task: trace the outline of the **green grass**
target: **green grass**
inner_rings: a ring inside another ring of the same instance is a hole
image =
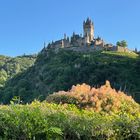
[[[138,58],[139,55],[133,52],[120,52],[108,51],[104,51],[101,53],[106,54],[113,55],[126,57],[133,58]]]

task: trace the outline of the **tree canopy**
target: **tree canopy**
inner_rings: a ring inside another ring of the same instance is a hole
[[[140,92],[140,79],[139,70],[140,72],[139,65],[139,59],[136,54],[132,53],[104,52],[93,52],[83,53],[64,50],[60,50],[59,52],[55,52],[52,50],[48,51],[44,51],[39,54],[34,65],[23,72],[13,77],[13,78],[6,82],[6,84],[0,92],[0,97],[1,95],[0,101],[3,103],[7,103],[15,96],[20,96],[22,101],[26,103],[36,99],[44,100],[48,95],[54,92],[61,90],[69,90],[73,84],[74,85],[84,83],[91,85],[89,86],[95,86],[93,85],[99,86],[103,84],[108,79],[111,83],[113,88],[124,91],[129,94],[133,95],[137,101],[140,101],[139,90]]]
[[[124,40],[120,41],[119,41],[115,44],[118,46],[125,47],[126,48],[128,46],[126,41]]]

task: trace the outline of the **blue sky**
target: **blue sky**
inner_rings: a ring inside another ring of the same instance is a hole
[[[84,19],[90,17],[94,21],[95,29],[95,37],[99,36],[103,38],[106,42],[115,44],[118,40],[127,40],[130,49],[137,47],[140,51],[140,0],[0,0],[0,54],[4,55],[15,56],[24,54],[30,54],[39,52],[43,47],[44,40],[47,44],[51,41],[63,38],[63,34],[65,33],[69,36],[71,36],[73,32],[79,33],[83,33],[82,24]]]

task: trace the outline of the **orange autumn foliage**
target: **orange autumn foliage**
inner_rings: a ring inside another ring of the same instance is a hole
[[[89,85],[85,84],[85,83],[81,85],[77,84],[76,86],[72,86],[72,88],[71,90],[67,92],[63,91],[60,91],[49,96],[48,96],[46,100],[49,102],[64,104],[68,103],[69,104],[74,104],[79,108],[91,110],[93,110],[97,112],[103,111],[106,112],[115,111],[115,112],[120,110],[120,109],[126,105],[132,105],[132,107],[137,106],[137,104],[133,99],[131,96],[128,96],[124,93],[120,91],[116,91],[115,89],[112,89],[109,81],[106,81],[105,85],[104,85],[99,88],[90,87]],[[125,107],[128,108],[128,107],[129,106]]]

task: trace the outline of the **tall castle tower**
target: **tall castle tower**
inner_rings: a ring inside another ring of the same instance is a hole
[[[94,38],[94,26],[92,21],[88,18],[87,19],[87,20],[83,22],[84,38],[85,37],[87,43],[91,42]]]

